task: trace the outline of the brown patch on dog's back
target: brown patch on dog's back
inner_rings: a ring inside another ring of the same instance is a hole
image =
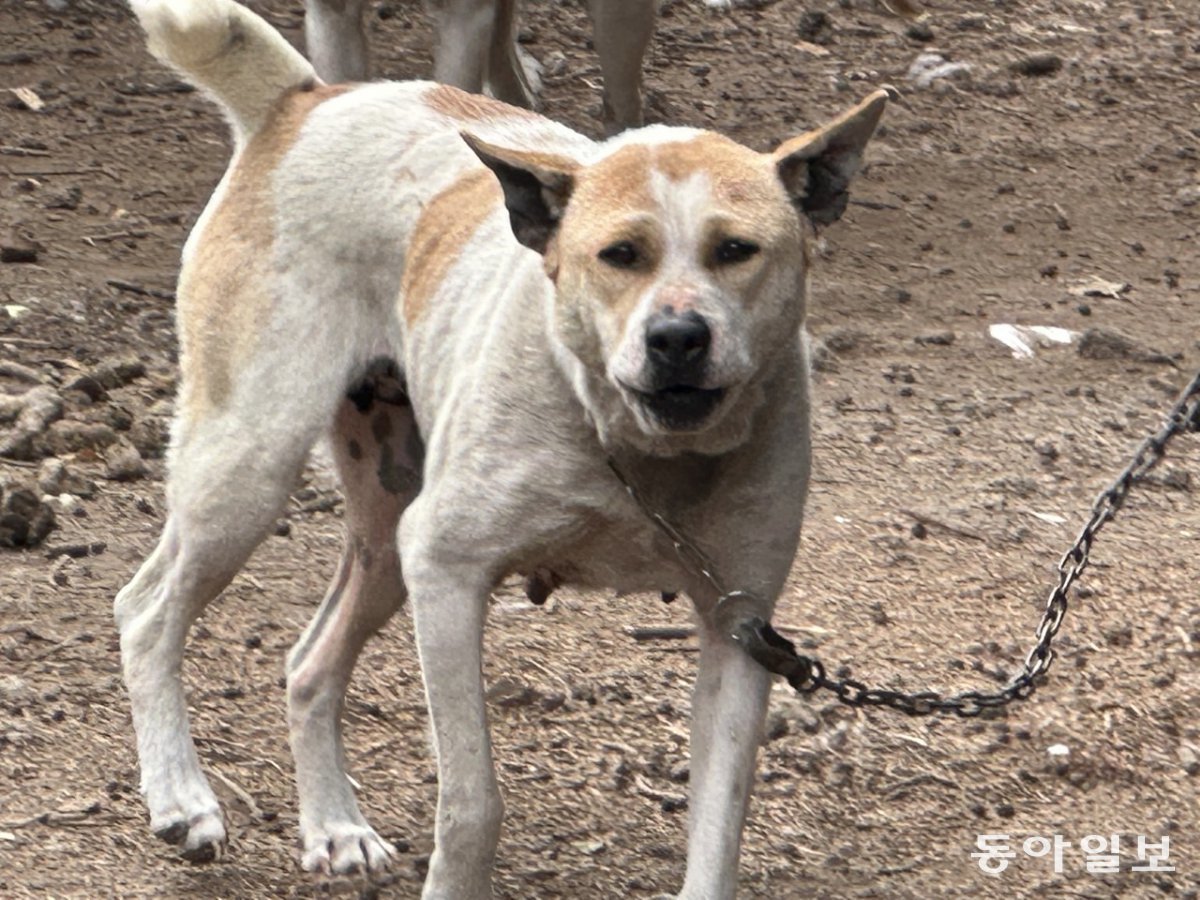
[[[422,99],[433,110],[456,120],[463,121],[495,120],[505,118],[512,118],[528,120],[541,118],[536,113],[484,96],[469,93],[448,85],[437,85],[425,92]]]
[[[271,176],[293,145],[306,119],[318,105],[348,91],[348,86],[320,86],[285,93],[267,123],[251,138],[233,163],[220,203],[214,208],[180,277],[178,304],[184,375],[181,407],[185,421],[191,421],[208,409],[221,406],[227,401],[238,366],[252,353],[262,323],[269,316],[273,299],[269,270],[275,230]]]
[[[468,242],[485,218],[503,202],[502,190],[493,173],[481,167],[464,175],[435,196],[421,213],[407,251],[405,268],[401,282],[402,315],[410,327],[419,320],[464,246]]]

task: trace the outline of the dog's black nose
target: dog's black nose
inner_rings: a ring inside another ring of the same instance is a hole
[[[661,311],[651,316],[647,323],[646,332],[647,355],[652,366],[668,377],[686,378],[698,378],[707,357],[711,341],[711,331],[703,318],[692,309],[680,315],[671,312]]]

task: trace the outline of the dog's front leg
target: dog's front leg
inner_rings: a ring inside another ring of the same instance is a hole
[[[503,808],[493,765],[482,678],[482,639],[489,585],[481,580],[482,567],[448,560],[444,551],[429,549],[427,518],[420,514],[420,500],[405,514],[401,529],[402,561],[414,616],[416,638],[430,714],[438,769],[438,798],[435,828],[435,846],[422,896],[426,900],[484,900],[491,897],[491,871],[500,830]]]
[[[755,772],[756,757],[768,700],[770,676],[731,641],[723,619],[719,624],[714,608],[698,603],[700,649],[699,670],[693,698],[690,752],[689,841],[685,882],[679,898],[689,900],[732,900],[736,892],[741,834]]]

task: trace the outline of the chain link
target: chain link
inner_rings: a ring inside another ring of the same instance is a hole
[[[1094,501],[1090,517],[1072,546],[1058,562],[1058,582],[1049,594],[1042,617],[1035,632],[1035,642],[1024,661],[1022,671],[1003,688],[990,692],[973,690],[947,695],[935,691],[905,692],[871,687],[853,678],[831,679],[820,660],[798,654],[793,643],[778,633],[767,621],[757,616],[743,616],[735,621],[731,637],[767,671],[784,677],[797,692],[807,694],[822,690],[834,693],[839,701],[853,707],[872,706],[888,707],[916,717],[947,711],[962,717],[975,717],[988,710],[1030,697],[1057,657],[1052,645],[1068,610],[1070,590],[1086,569],[1096,536],[1124,505],[1133,486],[1141,481],[1161,462],[1172,439],[1187,431],[1200,432],[1200,371],[1177,399],[1161,428],[1142,442],[1123,471]],[[740,599],[760,600],[747,591],[727,591],[710,558],[666,518],[648,506],[620,470],[614,459],[608,458],[609,466],[638,506],[671,541],[685,567],[705,580],[718,593],[718,607]]]

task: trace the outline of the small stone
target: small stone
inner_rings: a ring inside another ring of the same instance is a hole
[[[0,702],[12,708],[18,708],[30,702],[33,698],[33,692],[26,681],[14,674],[7,674],[0,677]]]
[[[909,24],[905,31],[905,35],[910,39],[922,43],[927,43],[933,41],[935,36],[933,30],[929,24],[925,22],[914,22]]]
[[[1114,331],[1092,327],[1083,333],[1078,343],[1077,350],[1081,357],[1097,360],[1130,359],[1141,362],[1173,364],[1172,360],[1164,354],[1138,345],[1130,339]]]
[[[915,522],[911,528],[911,535],[917,539],[925,539],[928,535],[928,529],[922,522]]]
[[[53,194],[49,197],[44,205],[46,209],[53,209],[76,210],[82,199],[82,188],[77,185],[73,185],[58,193]]]
[[[12,264],[27,263],[33,263],[38,260],[39,250],[35,244],[18,237],[14,237],[0,243],[0,263]]]
[[[158,459],[163,457],[170,440],[170,432],[168,420],[162,417],[151,415],[143,415],[135,420],[130,427],[128,437],[141,454],[144,459]]]
[[[660,802],[660,806],[663,812],[672,813],[686,809],[687,805],[687,798],[682,796],[664,796]]]
[[[790,727],[787,719],[781,712],[771,712],[768,716],[765,731],[765,742],[769,743],[785,736],[789,733]]]
[[[42,501],[35,491],[23,485],[13,485],[5,488],[0,506],[0,547],[32,547],[40,544],[55,526],[55,514],[52,506]]]
[[[913,299],[912,295],[908,290],[893,286],[884,291],[886,298],[895,302],[903,304],[909,303]]]
[[[147,467],[136,447],[122,438],[107,455],[107,462],[105,477],[111,480],[125,482],[139,480],[147,474]]]
[[[832,22],[828,14],[822,11],[806,11],[800,16],[797,26],[797,34],[802,40],[819,45],[827,45],[833,42],[833,29]]]
[[[41,432],[50,424],[61,418],[63,411],[62,398],[49,386],[38,386],[31,389],[21,396],[22,410],[16,421],[17,430],[37,433]]]
[[[952,331],[942,331],[926,335],[917,336],[913,340],[920,345],[948,346],[954,343],[955,335]]]
[[[86,498],[94,496],[96,487],[95,483],[72,472],[62,460],[55,458],[48,458],[43,461],[38,473],[38,487],[45,494],[57,495],[68,494]]]
[[[5,377],[31,384],[41,384],[43,379],[35,370],[11,360],[0,360],[0,377]]]
[[[72,420],[65,420],[53,423],[40,441],[43,454],[59,456],[78,452],[85,449],[98,450],[117,442],[117,434],[112,428],[104,424],[83,422]]]
[[[487,690],[486,695],[488,701],[502,708],[517,708],[531,705],[538,698],[535,690],[529,686],[509,678],[500,678]]]
[[[1060,454],[1058,449],[1051,441],[1042,441],[1035,444],[1034,449],[1042,458],[1048,461],[1056,460]]]
[[[1061,70],[1063,63],[1062,58],[1053,53],[1045,52],[1040,52],[1027,55],[1013,63],[1011,67],[1013,71],[1019,74],[1032,77],[1046,76],[1051,75]]]
[[[1190,208],[1200,203],[1200,185],[1189,185],[1180,189],[1175,196],[1176,201],[1181,207]]]

